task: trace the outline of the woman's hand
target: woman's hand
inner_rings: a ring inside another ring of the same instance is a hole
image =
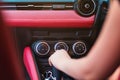
[[[50,56],[49,61],[50,66],[55,66],[58,70],[60,66],[61,67],[65,65],[71,58],[67,52],[67,50],[66,52],[63,48],[62,50],[58,50]]]

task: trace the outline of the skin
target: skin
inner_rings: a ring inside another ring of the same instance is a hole
[[[120,78],[120,67],[118,67],[115,71],[108,79],[109,80],[119,80]]]
[[[120,16],[119,18],[120,12],[120,6],[117,0],[114,0],[111,5],[110,9],[107,16],[107,19],[99,36],[97,40],[91,50],[87,56],[79,59],[72,59],[65,50],[57,50],[54,54],[50,56],[49,60],[49,64],[52,66],[54,66],[59,70],[69,75],[77,80],[81,80],[79,79],[86,80],[102,80],[108,78],[114,71],[119,65],[120,64],[119,60],[120,62]]]

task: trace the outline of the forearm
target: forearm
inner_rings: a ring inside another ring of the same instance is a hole
[[[92,71],[95,73],[94,76],[96,73],[96,76],[99,75],[98,78],[104,78],[109,76],[115,69],[120,63],[119,64],[120,59],[119,61],[120,57],[120,41],[119,43],[120,39],[120,31],[119,33],[120,27],[120,17],[119,19],[120,11],[120,6],[117,0],[115,0],[111,5],[110,11],[109,12],[109,16],[108,14],[107,19],[104,25],[101,33],[98,39],[93,48],[88,56],[89,56],[90,60],[94,60],[94,64],[93,64],[96,68]]]
[[[119,60],[120,56],[119,57],[120,52],[118,48],[120,48],[120,34],[119,36],[120,32],[119,33],[120,28],[119,21],[120,21],[119,14],[120,16],[120,11],[119,9],[120,7],[117,1],[113,1],[112,7],[111,8],[109,12],[108,18],[104,25],[101,33],[97,41],[89,53],[90,54],[86,57],[78,60],[71,59],[71,60],[64,61],[65,64],[63,66],[60,70],[61,70],[73,77],[79,79],[103,79],[109,76],[119,64]]]

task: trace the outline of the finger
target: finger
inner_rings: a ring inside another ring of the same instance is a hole
[[[48,60],[49,65],[52,66],[52,63],[50,57]]]
[[[63,49],[59,49],[61,50],[56,50],[55,54],[56,53],[67,53],[67,51]]]

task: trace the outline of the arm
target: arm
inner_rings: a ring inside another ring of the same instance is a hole
[[[119,65],[120,53],[120,31],[119,33],[120,27],[120,17],[119,19],[120,11],[120,5],[119,5],[117,0],[114,0],[111,8],[110,9],[108,17],[104,25],[100,35],[98,39],[93,47],[89,53],[89,55],[83,58],[79,59],[72,59],[68,56],[67,52],[66,52],[63,50],[55,52],[49,59],[50,63],[56,67],[56,68],[60,70],[77,79],[86,79],[84,80],[93,79],[104,79],[108,77]]]

